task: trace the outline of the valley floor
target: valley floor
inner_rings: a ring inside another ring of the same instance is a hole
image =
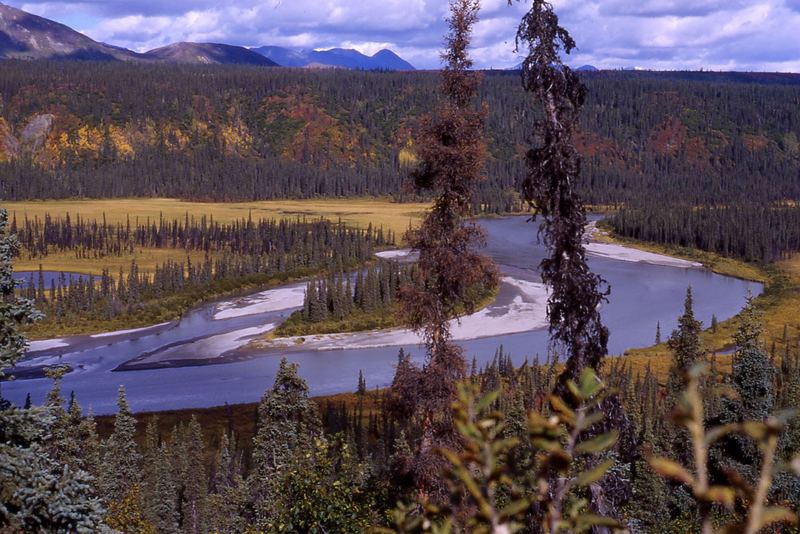
[[[421,203],[398,203],[382,198],[284,200],[229,203],[215,202],[191,202],[165,198],[147,199],[59,200],[14,202],[4,202],[3,207],[8,209],[11,218],[15,217],[20,221],[37,217],[42,220],[46,213],[54,217],[79,216],[85,219],[125,224],[129,219],[132,224],[148,220],[156,223],[162,218],[169,221],[205,217],[221,223],[247,219],[265,219],[326,218],[335,222],[339,220],[350,226],[383,228],[394,233],[399,241],[409,227],[415,225],[429,205]],[[135,253],[99,258],[79,258],[72,252],[50,254],[44,258],[17,258],[14,267],[16,271],[37,270],[41,264],[44,270],[94,274],[100,274],[105,267],[114,272],[129,268],[134,258],[142,271],[147,271],[169,259],[184,261],[187,256],[186,251],[177,249],[139,249]],[[190,254],[192,261],[201,260],[204,254],[197,252]]]

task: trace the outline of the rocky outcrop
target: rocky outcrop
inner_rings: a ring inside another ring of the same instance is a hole
[[[34,153],[43,147],[52,128],[55,117],[51,114],[44,114],[34,116],[23,129],[20,135],[20,144],[23,150]]]
[[[18,137],[14,135],[13,129],[4,118],[0,118],[0,161],[10,161],[24,154],[36,155],[45,146],[54,124],[55,116],[51,114],[39,114],[32,117],[21,131]]]

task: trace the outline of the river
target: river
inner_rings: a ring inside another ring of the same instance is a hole
[[[63,392],[74,391],[81,405],[97,414],[114,413],[118,386],[124,384],[132,409],[138,412],[203,407],[256,401],[273,382],[281,354],[300,365],[300,372],[315,396],[355,390],[360,370],[371,389],[390,384],[397,358],[398,342],[390,346],[328,350],[298,344],[287,348],[251,349],[244,345],[282,320],[294,310],[303,285],[293,285],[272,294],[281,297],[265,305],[256,298],[235,303],[225,302],[204,305],[173,323],[138,330],[33,343],[29,357],[19,365],[19,369],[62,363],[74,368],[63,380]],[[748,291],[757,296],[763,289],[760,284],[714,274],[702,268],[622,260],[590,254],[590,268],[607,280],[613,290],[608,303],[602,306],[602,316],[611,333],[609,348],[614,355],[627,349],[652,344],[659,321],[664,339],[677,324],[688,285],[693,288],[696,316],[708,326],[713,314],[721,321],[735,315],[744,304]],[[548,335],[542,324],[544,297],[523,292],[540,281],[535,268],[545,253],[536,237],[535,226],[522,217],[507,217],[481,221],[489,236],[486,252],[494,258],[507,282],[503,284],[496,305],[468,322],[462,344],[470,361],[474,356],[481,365],[491,360],[500,344],[518,365],[538,354],[544,359],[548,349]],[[34,403],[40,403],[51,386],[49,380],[37,378],[2,383],[2,396],[20,405],[29,392]],[[513,323],[510,311],[522,309],[529,326],[519,332],[493,335],[497,323]],[[388,343],[399,340],[418,362],[425,354],[417,344],[403,337],[386,337]],[[114,370],[132,360],[150,362],[150,369],[127,371]],[[381,339],[376,334],[360,334],[352,338],[363,346],[364,339]],[[248,314],[231,313],[237,309],[249,310]],[[338,346],[348,346],[348,338]]]

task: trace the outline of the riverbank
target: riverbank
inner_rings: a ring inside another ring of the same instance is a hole
[[[224,299],[233,299],[229,309],[221,310],[222,318],[228,315],[232,317],[238,314],[244,315],[251,313],[246,302],[253,292],[262,292],[255,295],[263,295],[274,288],[306,279],[322,271],[315,269],[297,269],[291,272],[271,274],[256,274],[241,278],[217,280],[203,286],[192,286],[174,294],[144,302],[141,309],[109,319],[82,318],[59,322],[53,321],[44,321],[27,327],[23,330],[30,341],[38,342],[39,350],[64,346],[63,338],[77,336],[95,336],[114,335],[117,331],[146,329],[156,325],[178,320],[186,313],[206,303]],[[253,313],[259,313],[256,301]],[[281,288],[275,291],[285,291]]]
[[[66,346],[64,337],[78,335],[112,335],[116,331],[147,328],[151,325],[174,320],[202,303],[228,298],[215,308],[213,319],[222,320],[302,307],[306,284],[296,282],[313,273],[304,272],[265,280],[247,280],[241,285],[227,284],[223,290],[185,296],[168,297],[131,316],[122,316],[108,321],[36,325],[28,331],[34,341],[33,351]],[[684,251],[616,238],[600,225],[593,223],[587,229],[587,251],[589,255],[615,260],[691,269],[705,266],[720,274],[764,282],[770,275],[755,267],[698,251]],[[399,325],[398,321],[376,321],[372,317],[353,325],[345,324],[312,332],[286,332],[277,337],[271,328],[267,332],[269,339],[251,343],[248,349],[310,349],[329,350],[418,344],[421,339],[410,331],[390,327]],[[521,332],[546,326],[546,295],[542,286],[529,291],[534,296],[522,305],[482,310],[452,327],[459,341]],[[413,262],[414,256],[409,249],[398,249],[376,253],[379,258]],[[720,351],[729,340],[733,328],[723,322],[717,332],[721,341],[710,344]],[[197,358],[196,364],[201,364],[209,358]]]
[[[548,291],[543,284],[516,279],[503,276],[496,300],[472,314],[450,322],[450,330],[454,341],[463,341],[516,333],[544,328],[547,324],[546,319],[546,307]],[[403,327],[359,332],[341,332],[308,336],[298,336],[266,339],[253,342],[246,349],[255,351],[288,352],[299,350],[306,351],[310,350],[321,351],[421,345],[423,341],[419,334]]]
[[[597,242],[637,249],[643,252],[665,255],[690,262],[695,262],[718,274],[764,284],[765,291],[754,300],[763,317],[765,345],[774,352],[778,361],[786,349],[786,344],[797,343],[800,338],[800,255],[773,264],[762,266],[700,250],[637,241],[616,236],[601,221],[592,237]],[[738,326],[738,315],[718,324],[714,331],[708,324],[704,325],[707,329],[701,333],[701,342],[704,349],[710,353],[721,353],[730,351],[733,347],[733,336]],[[649,363],[661,367],[671,359],[671,352],[664,342],[657,345],[627,350],[624,355],[639,366]],[[720,365],[730,365],[730,356],[720,356]],[[670,333],[662,331],[662,338],[666,341]]]
[[[680,260],[704,267],[715,273],[744,280],[765,283],[769,281],[770,276],[767,270],[760,266],[697,249],[664,245],[625,238],[615,235],[603,221],[598,221],[594,226],[594,231],[590,231],[591,239],[596,243],[619,246]]]
[[[310,336],[384,330],[402,327],[405,323],[402,315],[402,308],[398,294],[392,297],[393,301],[389,304],[381,304],[376,309],[368,311],[355,305],[352,311],[341,319],[330,317],[322,321],[314,322],[304,318],[302,311],[296,311],[284,322],[269,334],[269,339],[287,338],[304,339]],[[495,287],[483,289],[473,289],[476,312],[481,311],[495,301],[499,293],[500,285],[499,282]],[[455,315],[463,315],[463,306],[459,306],[459,310]],[[379,252],[375,256],[384,257],[385,252]],[[303,305],[303,300],[301,296],[298,307]]]

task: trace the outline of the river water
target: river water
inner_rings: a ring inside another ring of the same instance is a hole
[[[183,317],[179,322],[150,329],[98,336],[84,336],[35,344],[28,360],[20,364],[19,368],[68,363],[74,370],[62,379],[65,395],[74,390],[81,405],[97,414],[114,413],[118,386],[124,384],[132,409],[138,412],[185,408],[195,408],[257,401],[265,389],[271,386],[282,354],[300,365],[300,373],[315,396],[355,390],[360,370],[371,389],[391,383],[399,347],[329,350],[304,350],[302,346],[282,351],[273,349],[257,354],[246,352],[247,359],[211,365],[196,365],[195,357],[208,357],[234,348],[291,314],[292,308],[214,320],[217,304],[207,304]],[[608,281],[613,291],[608,302],[602,306],[602,318],[611,331],[610,353],[652,344],[659,321],[664,339],[677,324],[688,285],[693,288],[696,316],[708,326],[714,313],[721,322],[739,312],[749,292],[755,295],[763,291],[760,284],[717,275],[700,268],[684,268],[590,256],[590,267]],[[504,276],[532,282],[540,281],[535,269],[545,252],[536,237],[535,226],[522,217],[508,217],[481,221],[489,236],[486,251],[496,260]],[[548,352],[548,333],[542,329],[461,341],[469,359],[475,357],[480,365],[490,361],[501,344],[517,364]],[[39,378],[2,382],[2,395],[20,405],[30,392],[34,403],[40,403],[51,385],[48,380]],[[177,353],[190,360],[187,366],[116,372],[116,367],[146,354]],[[403,347],[420,362],[425,355],[418,345]]]

